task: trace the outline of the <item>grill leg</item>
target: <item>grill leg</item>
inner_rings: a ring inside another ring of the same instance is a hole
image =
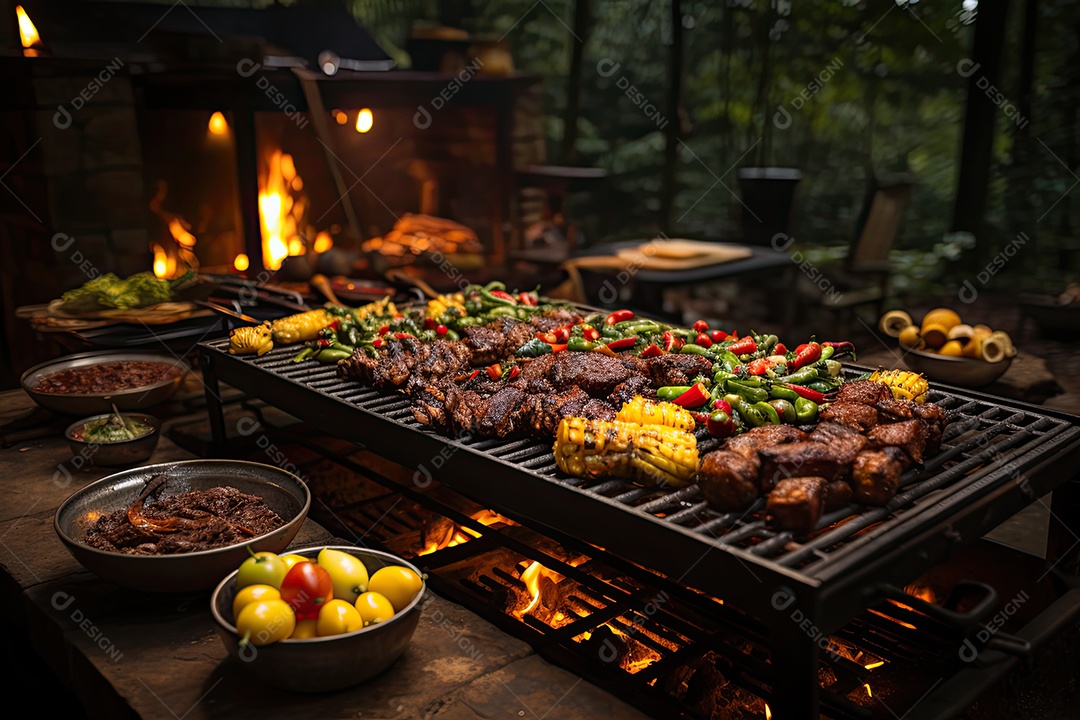
[[[201,359],[204,389],[211,433],[211,451],[218,456],[226,455],[228,447],[228,437],[226,429],[219,382],[214,364],[214,359],[210,353],[203,353]]]
[[[821,633],[813,621],[814,612],[795,600],[794,595],[780,589],[774,596],[773,605],[780,613],[771,619],[771,646],[772,694],[769,703],[773,718],[777,720],[818,720],[820,710],[818,672],[819,664],[819,652],[818,643]]]

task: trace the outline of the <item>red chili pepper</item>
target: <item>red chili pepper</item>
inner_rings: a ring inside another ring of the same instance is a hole
[[[712,437],[722,438],[734,435],[737,429],[730,404],[720,398],[713,403],[713,409],[706,422],[706,428]]]
[[[467,382],[473,380],[478,376],[480,371],[479,369],[475,369],[469,376],[466,381]]]
[[[753,337],[748,335],[732,344],[727,349],[736,355],[750,354],[758,351],[757,348],[756,342]]]
[[[656,357],[663,354],[663,350],[657,345],[654,343],[647,346],[639,355],[639,357],[644,358]]]
[[[847,341],[843,342],[822,342],[821,347],[833,347],[835,351],[835,355],[846,353],[854,354],[855,350],[855,346],[852,342]]]
[[[611,313],[605,318],[605,323],[608,325],[613,325],[620,322],[632,319],[634,316],[634,312],[627,309],[621,309],[623,310],[618,310]]]
[[[491,295],[510,302],[516,304],[518,300],[513,296],[506,292],[502,290],[492,290]]]
[[[519,375],[519,368],[515,365],[511,370],[507,376],[507,380],[512,380]]]
[[[790,366],[789,370],[796,370],[806,365],[816,362],[821,357],[821,345],[815,341],[811,343],[800,345]]]
[[[691,415],[697,423],[703,424],[707,424],[709,417],[707,413],[699,412],[695,411],[691,411]]]
[[[405,316],[401,313],[399,312],[394,315],[395,320],[396,319],[403,319],[404,317]]]
[[[734,331],[730,334],[729,339],[734,340],[738,340],[739,336],[737,331]]]
[[[699,319],[692,326],[693,330],[697,332],[702,333],[708,331],[709,327],[707,322]]]
[[[390,328],[389,325],[385,325],[381,327],[380,327],[377,333],[381,336],[385,335],[389,332]]]
[[[773,366],[767,359],[759,358],[748,363],[747,368],[748,373],[752,375],[764,375]]]
[[[713,403],[713,408],[716,409],[721,410],[730,414],[732,410],[730,404],[726,401],[722,399],[716,399]]]
[[[633,347],[637,341],[637,336],[618,339],[611,342],[606,345],[610,350],[617,351]]]
[[[551,332],[538,332],[536,336],[538,339],[549,344],[553,344],[557,342],[555,335]]]
[[[445,336],[448,332],[448,327],[440,323],[435,329],[437,336],[441,337]]]
[[[538,302],[536,297],[532,293],[526,292],[521,292],[517,297],[521,304],[528,306],[537,306]]]
[[[583,328],[583,336],[586,340],[593,341],[597,340],[600,336],[600,332],[591,326],[586,324],[582,326]]]
[[[675,404],[685,408],[691,408],[698,407],[706,403],[709,398],[709,393],[703,384],[699,382],[678,397],[671,401]]]
[[[502,373],[502,369],[500,364],[496,363],[487,367],[486,370],[487,374],[491,380],[497,380],[501,377]]]
[[[695,344],[705,348],[712,348],[713,342],[707,334],[703,332],[699,332],[695,339]]]
[[[331,346],[331,341],[327,339],[323,338],[318,340],[318,346],[321,348],[325,348]]]
[[[341,318],[335,318],[329,325],[328,327],[335,331],[339,330],[341,326]]]
[[[436,322],[434,318],[425,318],[424,323],[424,328],[429,330],[435,328]]]
[[[712,330],[709,334],[711,340],[715,343],[719,343],[725,340],[729,337],[728,333],[721,330]]]
[[[385,340],[381,337],[373,339],[372,343],[373,347],[378,348],[382,348],[385,344]]]
[[[552,353],[556,353],[561,352],[567,350],[568,346],[567,344],[551,344]]]
[[[794,384],[784,384],[785,387],[795,392],[804,398],[819,403],[825,402],[827,398],[825,394],[807,387]]]
[[[783,343],[778,343],[773,350],[773,355],[785,355],[788,351],[786,347]]]
[[[598,344],[592,351],[607,355],[611,357],[617,357],[617,355],[608,345],[604,344]]]
[[[662,336],[665,351],[672,352],[683,346],[684,342],[681,338],[669,331],[665,331]]]
[[[553,334],[557,343],[565,343],[569,339],[570,333],[570,325],[557,328],[553,331]]]

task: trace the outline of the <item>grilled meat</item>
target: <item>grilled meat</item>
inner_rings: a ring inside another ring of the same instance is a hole
[[[824,501],[824,512],[832,512],[842,508],[851,503],[853,496],[853,490],[851,486],[848,482],[841,480],[829,482],[825,489]]]
[[[866,447],[869,441],[853,427],[835,422],[825,422],[818,425],[809,437],[810,441],[824,444],[835,450],[841,458],[845,458],[849,463],[862,450]]]
[[[657,387],[670,386],[682,386],[690,384],[693,379],[698,376],[711,374],[712,363],[708,359],[698,355],[690,354],[666,354],[644,360],[645,370],[651,378],[653,385]]]
[[[743,510],[750,506],[759,495],[757,479],[760,464],[756,457],[751,459],[733,451],[717,450],[705,455],[697,477],[697,482],[706,501],[717,509],[730,512]]]
[[[640,395],[647,400],[656,400],[656,391],[652,386],[648,378],[642,375],[633,375],[624,382],[617,385],[608,398],[614,407],[620,408],[635,397]]]
[[[877,402],[893,398],[888,386],[883,383],[870,381],[857,381],[841,385],[837,392],[837,402],[850,402],[860,404],[871,405]]]
[[[474,411],[477,431],[482,435],[488,437],[506,437],[514,433],[516,426],[524,421],[520,411],[527,395],[522,390],[516,387],[507,385],[481,403]]]
[[[769,425],[755,428],[746,432],[727,439],[721,449],[732,451],[758,461],[758,452],[761,448],[806,440],[808,436],[805,432],[791,425]]]
[[[576,352],[563,352],[556,354],[549,375],[549,380],[556,389],[564,391],[574,386],[578,386],[594,397],[608,397],[616,387],[634,375],[640,374],[637,358],[612,357],[598,353]]]
[[[811,533],[822,516],[826,502],[827,482],[823,477],[806,476],[804,477],[786,478],[780,481],[768,495],[767,509],[773,523],[780,528],[802,535]]]
[[[583,317],[572,310],[565,308],[553,308],[546,311],[541,315],[531,318],[529,324],[534,328],[533,332],[550,332],[559,327],[567,325],[574,325],[578,324],[582,321]]]
[[[472,326],[464,329],[465,335],[464,344],[471,350],[473,363],[477,365],[489,365],[497,362],[505,357],[507,353],[507,337],[497,329],[486,326]]]
[[[936,404],[928,403],[919,403],[908,400],[899,400],[889,399],[874,404],[884,422],[894,422],[917,418],[923,420],[927,426],[928,434],[925,451],[928,454],[935,454],[940,447],[943,432],[949,421],[949,417],[945,410]]]
[[[845,451],[821,443],[806,441],[762,448],[758,452],[762,463],[759,485],[762,492],[769,492],[782,480],[787,478],[812,476],[824,478],[829,481],[840,478],[847,470],[854,456],[849,457]]]
[[[887,446],[892,446],[902,449],[912,462],[921,463],[929,434],[927,424],[918,418],[906,421],[881,425],[870,430],[867,434],[872,446],[879,448]]]
[[[896,494],[902,470],[901,463],[890,454],[882,451],[867,450],[860,453],[854,461],[852,472],[852,484],[855,500],[863,504],[879,506],[887,504]]]
[[[864,431],[878,424],[879,420],[877,410],[872,406],[850,402],[838,401],[827,405],[820,415],[821,421],[831,421],[843,424],[860,431]]]

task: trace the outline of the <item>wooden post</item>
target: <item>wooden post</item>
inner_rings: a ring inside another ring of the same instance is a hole
[[[662,179],[660,221],[661,229],[665,232],[671,232],[673,223],[672,215],[676,189],[676,173],[681,126],[680,111],[682,82],[683,48],[681,0],[670,0],[671,44],[669,53],[667,107],[668,124],[665,128],[666,139]]]

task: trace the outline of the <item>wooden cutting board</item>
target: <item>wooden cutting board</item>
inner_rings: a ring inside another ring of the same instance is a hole
[[[682,270],[724,263],[753,256],[749,247],[680,239],[650,241],[635,247],[618,250],[614,255],[588,256],[569,259],[565,264],[580,268],[604,268],[623,269],[630,265],[640,269],[659,270]]]
[[[168,302],[146,307],[126,310],[114,309],[76,315],[65,313],[56,307],[57,301],[44,305],[22,306],[16,310],[16,317],[27,319],[35,329],[46,332],[78,331],[122,323],[157,325],[167,324],[193,317],[209,316],[213,314],[210,310],[202,309],[190,302]]]

